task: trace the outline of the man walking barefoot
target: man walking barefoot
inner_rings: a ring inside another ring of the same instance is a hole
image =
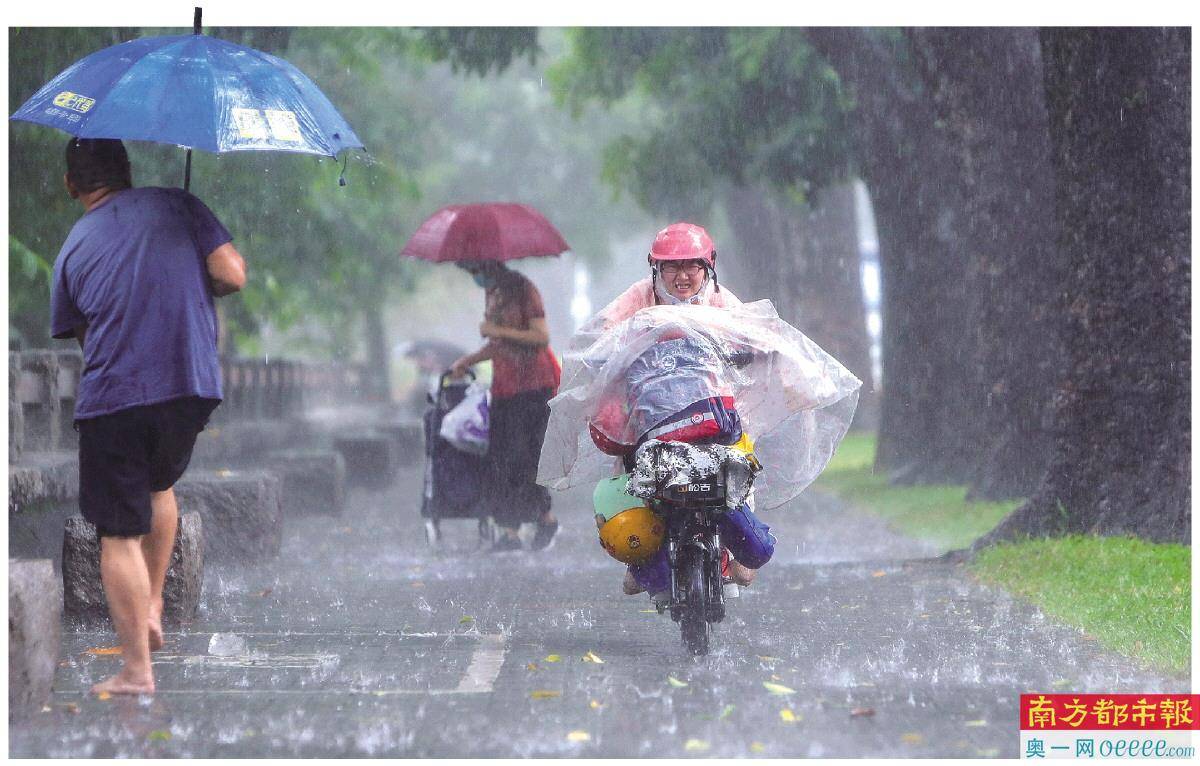
[[[182,189],[133,188],[129,161],[121,141],[109,139],[71,139],[67,147],[65,181],[69,195],[83,204],[84,214],[72,229],[55,262],[51,301],[51,331],[54,338],[76,338],[84,352],[84,367],[77,394],[75,419],[80,435],[80,510],[100,535],[101,579],[122,650],[123,668],[118,674],[94,686],[92,692],[122,694],[154,693],[150,652],[162,647],[163,586],[176,534],[178,515],[173,486],[189,464],[196,437],[222,397],[214,297],[236,292],[245,284],[245,264],[224,227],[202,202]]]

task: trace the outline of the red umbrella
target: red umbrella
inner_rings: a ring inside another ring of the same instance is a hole
[[[445,206],[423,222],[401,251],[401,255],[419,258],[435,262],[462,261],[504,261],[533,256],[554,256],[571,249],[561,235],[542,214],[530,206],[512,203],[480,203]]]

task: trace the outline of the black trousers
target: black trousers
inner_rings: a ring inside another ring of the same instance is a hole
[[[488,495],[491,514],[499,525],[512,528],[522,523],[535,521],[552,506],[549,490],[536,483],[537,468],[550,413],[548,402],[553,392],[548,388],[520,393],[512,397],[492,400],[489,416],[489,437],[488,460],[490,481],[483,491]]]

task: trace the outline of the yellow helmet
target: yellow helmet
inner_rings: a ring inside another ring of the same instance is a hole
[[[602,524],[599,531],[601,545],[612,557],[625,564],[640,564],[649,560],[661,547],[666,532],[664,520],[645,505],[641,505],[628,508],[614,515]],[[603,517],[597,515],[597,522],[601,521]]]

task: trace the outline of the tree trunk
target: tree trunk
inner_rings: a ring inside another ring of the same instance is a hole
[[[843,183],[825,189],[818,194],[815,207],[805,216],[797,220],[809,245],[804,249],[812,254],[800,283],[798,311],[806,334],[836,358],[863,382],[853,427],[860,430],[875,429],[878,423],[878,397],[871,369],[870,342],[866,326],[866,311],[862,293],[861,255],[859,247],[854,187],[852,183]]]
[[[773,199],[774,194],[764,186],[729,185],[723,187],[720,197],[736,242],[736,247],[722,247],[718,242],[718,280],[723,271],[730,274],[740,286],[745,285],[742,300],[771,299],[783,320],[795,324],[796,317],[787,276],[804,268],[805,256],[785,240],[788,234]]]
[[[975,462],[970,497],[997,499],[1030,495],[1042,476],[1051,454],[1051,404],[1061,350],[1052,318],[1061,311],[1062,268],[1053,241],[1053,189],[1040,51],[1036,30],[1028,29],[919,28],[906,30],[916,62],[945,126],[963,173],[963,230],[968,266],[973,358],[970,372],[982,409],[967,427]]]
[[[1190,29],[1134,29],[1050,29],[1040,32],[1056,185],[1059,245],[1068,261],[1067,311],[1060,316],[1067,347],[1056,415],[1055,451],[1046,476],[1034,496],[976,546],[1021,536],[1071,533],[1132,534],[1155,540],[1190,541]]]
[[[390,401],[390,349],[383,321],[382,301],[369,301],[363,312],[366,350],[366,377],[364,396],[371,401]]]
[[[737,275],[739,284],[749,287],[744,300],[771,298],[783,320],[793,324],[865,382],[858,412],[877,418],[866,329],[852,185],[844,183],[822,192],[817,209],[792,202],[784,193],[762,187],[730,186],[721,197],[738,247],[731,262],[725,261],[725,269]]]
[[[828,60],[855,95],[854,136],[860,171],[872,198],[880,243],[883,333],[882,344],[883,382],[876,466],[900,483],[965,481],[972,464],[963,430],[979,409],[966,375],[970,358],[965,261],[957,249],[959,170],[928,99],[920,94],[903,67],[906,44],[870,30],[839,28],[810,28],[807,33],[815,48]]]

